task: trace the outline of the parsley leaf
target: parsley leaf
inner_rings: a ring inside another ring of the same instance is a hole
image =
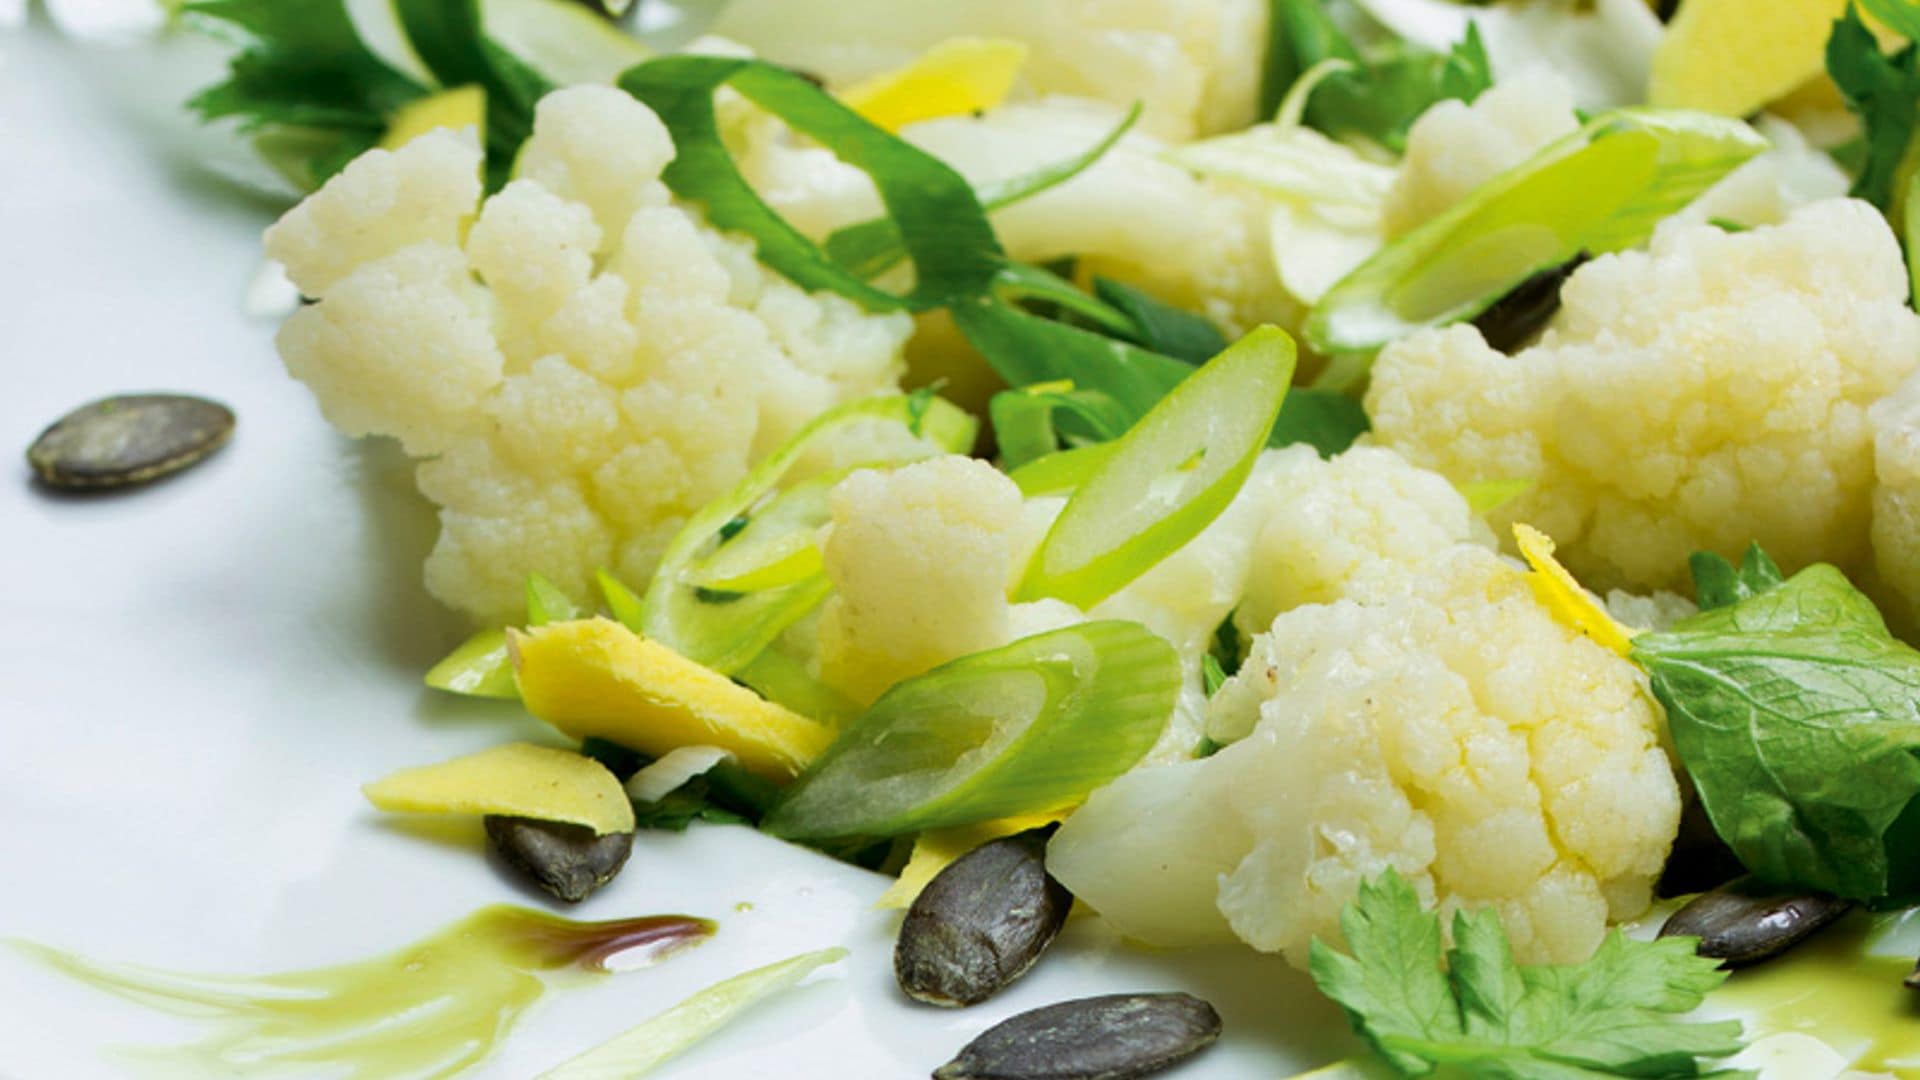
[[[1826,48],[1826,69],[1846,99],[1849,108],[1861,119],[1864,131],[1863,159],[1851,193],[1891,213],[1900,188],[1899,179],[1920,119],[1920,48],[1911,42],[1893,54],[1883,54],[1874,33],[1863,23],[1858,9],[1851,3],[1836,22]],[[1880,0],[1869,5],[1877,16],[1898,27],[1900,11],[1907,12],[1912,20],[1920,23],[1920,12],[1910,0]]]
[[[1440,917],[1423,909],[1413,889],[1391,869],[1362,887],[1340,919],[1350,955],[1314,941],[1309,971],[1322,992],[1342,1006],[1357,1032],[1402,1076],[1423,1076],[1443,1069],[1446,1076],[1505,1080],[1576,1080],[1611,1077],[1678,1078],[1701,1076],[1701,1059],[1726,1057],[1741,1049],[1739,1022],[1693,1023],[1680,1018],[1727,978],[1714,959],[1697,957],[1693,938],[1634,941],[1615,931],[1583,965],[1518,966],[1496,915],[1491,910],[1455,913],[1452,948],[1443,950]]]
[[[1779,568],[1755,542],[1750,546],[1738,568],[1724,558],[1713,552],[1696,552],[1690,559],[1690,569],[1695,583],[1696,603],[1701,610],[1709,610],[1726,606],[1756,595],[1783,583],[1785,579]]]
[[[1865,900],[1920,891],[1920,652],[1891,636],[1878,610],[1831,565],[1814,565],[1782,583],[1765,588],[1768,571],[1751,556],[1733,583],[1718,581],[1706,594],[1711,601],[1744,596],[1633,640],[1633,657],[1649,674],[1653,691],[1665,707],[1673,741],[1716,831],[1752,873],[1771,882]]]
[[[1368,55],[1343,31],[1322,0],[1271,0],[1269,66],[1263,85],[1263,107],[1270,116],[1291,84],[1315,65],[1330,59],[1349,62],[1355,69],[1330,75],[1313,91],[1304,118],[1308,125],[1335,137],[1361,136],[1397,152],[1404,151],[1407,132],[1416,118],[1434,104],[1451,98],[1470,102],[1493,84],[1490,64],[1476,26],[1444,56],[1397,41]]]

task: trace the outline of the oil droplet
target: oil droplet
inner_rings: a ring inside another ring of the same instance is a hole
[[[1920,1077],[1920,995],[1901,986],[1913,963],[1910,958],[1870,955],[1869,946],[1888,921],[1857,912],[1777,959],[1734,972],[1728,982],[1709,999],[1713,1012],[1742,1019],[1749,1040],[1773,1033],[1799,1032],[1818,1038],[1852,1061],[1851,1069]]]
[[[388,954],[342,965],[256,977],[199,975],[99,962],[37,943],[14,943],[59,971],[99,989],[166,1011],[207,1020],[216,1029],[200,1042],[142,1053],[203,1075],[333,1075],[356,1078],[434,1078],[451,1076],[481,1060],[508,1035],[515,1022],[548,988],[541,974],[572,970],[607,974],[610,960],[637,952],[652,960],[707,939],[715,928],[709,920],[673,915],[581,923],[518,907],[494,906],[479,911],[429,937]]]

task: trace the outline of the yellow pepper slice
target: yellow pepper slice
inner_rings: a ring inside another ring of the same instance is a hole
[[[1522,523],[1513,525],[1513,533],[1520,552],[1533,569],[1532,585],[1538,598],[1562,621],[1603,646],[1623,656],[1630,652],[1630,640],[1636,631],[1615,621],[1602,605],[1553,557],[1555,545],[1553,540],[1540,531]]]
[[[990,109],[1002,103],[1011,90],[1028,55],[1028,47],[1022,42],[1003,39],[957,37],[941,42],[904,67],[872,77],[848,89],[840,95],[843,102],[869,120],[893,133],[914,122]]]
[[[573,752],[516,742],[433,765],[403,769],[362,787],[364,795],[379,809],[395,812],[451,814],[498,814],[583,825],[602,835],[635,830],[633,807],[617,778],[600,762]]]
[[[789,781],[833,740],[832,729],[771,702],[715,671],[698,664],[610,619],[595,618],[555,623],[508,634],[522,700],[530,712],[574,738],[597,736],[656,757],[681,746],[712,745],[728,751],[741,766],[770,780]]]

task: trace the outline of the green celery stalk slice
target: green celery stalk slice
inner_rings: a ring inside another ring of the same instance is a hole
[[[1247,478],[1280,413],[1294,370],[1297,355],[1292,339],[1278,328],[1261,326],[1180,382],[1121,438],[1101,468],[1077,489],[1034,555],[1015,594],[1020,601],[1056,597],[1086,609],[1125,586],[1203,530],[1230,503]]]
[[[1621,251],[1643,242],[1658,223],[1768,146],[1766,139],[1740,121],[1680,110],[1629,108],[1605,113],[1479,188],[1463,202],[1381,250],[1330,290],[1309,315],[1304,334],[1319,353],[1370,352],[1418,329],[1471,319],[1532,274],[1585,253]]]
[[[1128,770],[1153,746],[1172,713],[1183,675],[1173,646],[1135,622],[1101,621],[1068,626],[953,661],[893,687],[869,708],[790,788],[786,798],[762,821],[762,829],[780,837],[813,839],[897,835],[1067,806]]]
[[[434,666],[425,675],[425,683],[432,688],[467,696],[511,700],[518,697],[504,628],[479,631]]]
[[[646,1074],[710,1036],[767,997],[796,985],[819,968],[847,957],[847,949],[836,947],[798,955],[730,978],[706,988],[622,1034],[540,1075],[539,1080],[631,1080]]]
[[[687,657],[724,674],[733,674],[752,660],[788,626],[825,598],[831,587],[821,570],[787,584],[748,592],[719,591],[706,585],[710,562],[729,545],[730,523],[765,504],[772,505],[788,473],[817,442],[856,424],[868,422],[896,423],[918,432],[917,457],[970,450],[977,431],[977,421],[951,404],[927,395],[885,396],[847,404],[820,415],[756,467],[730,492],[696,513],[669,544],[643,598],[638,631]],[[864,463],[871,466],[899,465],[915,458],[895,458]]]

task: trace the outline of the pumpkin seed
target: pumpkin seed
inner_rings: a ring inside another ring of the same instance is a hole
[[[596,835],[586,826],[521,817],[489,815],[484,818],[485,831],[494,849],[511,865],[552,895],[566,902],[578,902],[614,878],[627,861],[633,846],[633,832]]]
[[[956,1008],[983,1001],[1024,974],[1048,947],[1065,921],[1074,897],[1044,869],[1046,842],[1055,827],[1050,825],[990,841],[954,861],[931,880],[909,908],[897,938],[894,962],[898,984],[909,997],[931,1004]]]
[[[1747,876],[1701,894],[1674,913],[1658,932],[1661,937],[1682,935],[1699,937],[1698,955],[1722,959],[1729,968],[1754,964],[1783,953],[1841,917],[1854,906],[1848,901],[1820,893],[1788,893],[1775,891]]]
[[[1541,271],[1525,279],[1473,320],[1473,325],[1480,329],[1489,346],[1503,353],[1511,355],[1538,334],[1561,307],[1561,288],[1577,269],[1590,259],[1589,255],[1582,253],[1567,262]]]
[[[115,396],[89,403],[67,414],[44,431],[27,450],[28,462],[45,485],[63,489],[97,490],[141,485],[182,470],[206,458],[229,439],[235,426],[235,415],[223,405],[205,399],[177,394],[139,394]]]
[[[1161,1071],[1191,1057],[1215,1042],[1221,1031],[1221,1018],[1209,1003],[1185,993],[1111,994],[1065,1002],[1019,1014],[987,1030],[932,1074],[935,1080],[1128,1080]]]

